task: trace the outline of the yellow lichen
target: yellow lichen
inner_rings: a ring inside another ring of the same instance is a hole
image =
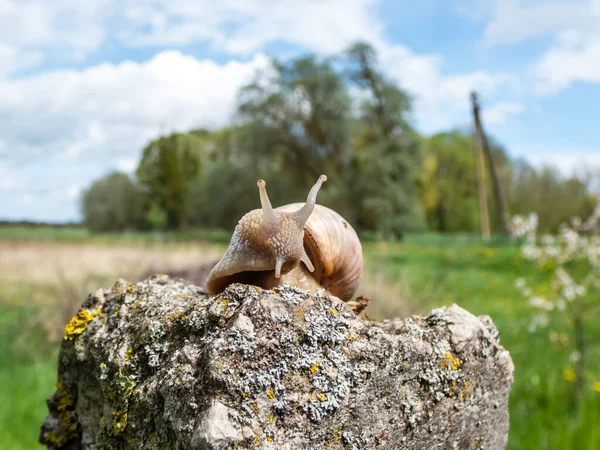
[[[440,362],[441,367],[445,369],[447,368],[455,371],[460,369],[460,367],[461,363],[459,359],[455,358],[454,357],[450,352],[447,352],[444,359]]]
[[[335,446],[335,448],[338,448],[341,441],[341,433],[339,429],[333,429],[332,432],[332,436],[328,443],[328,447],[332,447]]]
[[[114,430],[118,433],[123,432],[127,425],[127,412],[121,411],[114,411],[112,412],[113,420],[113,426]]]
[[[133,351],[133,349],[131,348],[129,348],[126,353],[125,355],[125,359],[127,362],[130,358]]]
[[[275,398],[276,394],[274,390],[272,389],[270,389],[267,393],[268,397],[272,399]]]
[[[170,321],[174,321],[179,320],[177,321],[182,322],[185,320],[186,316],[184,312],[180,311],[178,312],[174,312],[170,314],[167,318]]]
[[[309,369],[311,373],[315,373],[319,368],[319,362],[315,362],[315,364],[309,368]]]
[[[318,399],[322,402],[326,400],[327,398],[325,394],[321,393],[317,395]]]
[[[472,390],[470,381],[466,381],[463,389],[461,390],[460,395],[461,400],[463,400],[471,396],[472,394]]]
[[[338,312],[336,308],[332,307],[331,309],[330,307],[330,312],[334,314],[338,314]]]
[[[216,301],[221,304],[222,304],[222,308],[221,313],[224,314],[225,314],[227,310],[228,300],[224,298],[220,298]]]
[[[76,315],[72,317],[68,324],[65,326],[64,333],[64,340],[72,340],[78,335],[82,334],[85,330],[90,321],[92,321],[94,317],[98,316],[100,313],[100,308],[93,311],[83,309],[76,314]]]

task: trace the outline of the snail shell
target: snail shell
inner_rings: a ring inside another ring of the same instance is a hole
[[[258,180],[262,208],[248,212],[237,225],[226,253],[209,274],[206,286],[212,295],[221,292],[229,285],[236,282],[256,285],[266,289],[285,284],[296,286],[314,292],[318,289],[323,289],[345,301],[351,300],[358,287],[363,269],[362,247],[356,232],[346,220],[333,210],[316,204],[316,195],[326,178],[323,174],[311,190],[306,203],[292,203],[273,210],[268,199],[265,181]]]

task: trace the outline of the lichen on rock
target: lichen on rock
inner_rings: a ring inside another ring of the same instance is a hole
[[[120,281],[109,291],[100,291],[86,299],[62,346],[60,355],[58,390],[48,402],[50,413],[43,425],[39,441],[51,448],[117,448],[226,449],[230,448],[319,449],[504,448],[508,427],[507,403],[514,369],[509,355],[499,344],[497,331],[488,317],[477,318],[457,306],[434,310],[429,316],[376,322],[360,319],[337,297],[309,293],[287,285],[270,291],[237,283],[215,298],[196,286],[160,275],[136,284]]]

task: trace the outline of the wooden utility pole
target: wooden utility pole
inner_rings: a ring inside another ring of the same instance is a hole
[[[478,189],[479,207],[479,211],[481,234],[484,241],[488,241],[490,238],[490,230],[487,191],[485,181],[485,177],[483,155],[476,136],[475,131],[472,136],[472,145],[474,152],[476,166]]]
[[[478,96],[476,92],[472,92],[471,97],[475,127],[478,144],[485,154],[487,159],[492,181],[494,196],[498,213],[500,217],[503,228],[506,235],[510,235],[510,224],[509,217],[505,201],[502,192],[500,182],[496,170],[487,138],[483,129],[480,117],[480,109],[478,101]]]

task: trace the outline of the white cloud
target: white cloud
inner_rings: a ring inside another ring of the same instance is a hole
[[[224,0],[217,2],[206,0],[132,0],[125,2],[114,0],[0,0],[0,42],[14,53],[2,71],[6,74],[24,68],[12,61],[34,60],[39,63],[42,55],[61,61],[82,59],[100,48],[103,44],[117,42],[124,47],[141,46],[161,48],[206,42],[214,49],[232,54],[246,54],[261,50],[270,42],[281,41],[319,52],[325,53],[337,51],[356,39],[376,40],[382,28],[372,11],[379,0],[253,0]],[[5,60],[4,49],[0,49],[0,64]]]
[[[252,79],[256,70],[268,65],[268,58],[257,54],[252,60],[242,63],[234,61],[219,65],[211,60],[199,60],[176,51],[165,51],[143,63],[100,64],[81,71],[67,70],[54,71],[15,80],[0,80],[0,121],[3,125],[0,137],[0,148],[11,149],[10,153],[0,154],[12,167],[0,174],[0,191],[18,190],[20,195],[37,194],[31,207],[37,219],[47,214],[62,214],[74,219],[77,213],[76,208],[57,208],[61,198],[75,198],[73,185],[85,186],[94,178],[116,168],[131,171],[144,145],[159,134],[196,127],[220,127],[230,122],[238,89]],[[20,214],[21,210],[7,209],[13,200],[0,194],[0,217]]]
[[[82,186],[75,184],[74,184],[70,186],[69,187],[66,192],[68,197],[73,200],[78,198],[82,190]]]
[[[126,8],[125,13],[129,23],[120,36],[123,42],[141,46],[179,45],[202,41],[211,43],[215,48],[236,54],[243,54],[262,49],[267,44],[274,41],[284,41],[312,50],[325,53],[338,51],[356,39],[377,39],[382,27],[371,10],[378,0],[255,0],[251,2],[244,0],[225,0],[218,2],[190,0],[155,0]]]
[[[600,83],[600,0],[484,0],[476,5],[470,0],[462,1],[458,11],[473,20],[486,22],[482,41],[489,46],[502,45],[515,45],[534,38],[551,38],[552,43],[539,58],[532,63],[530,70],[524,69],[521,75],[526,85],[535,87],[535,93],[554,94],[568,87],[575,81]],[[466,6],[470,5],[475,13]]]
[[[260,54],[245,64],[233,61],[220,65],[210,60],[199,60],[176,51],[162,52],[145,63],[124,62],[118,65],[103,64],[80,71],[70,70],[55,71],[21,79],[0,81],[0,120],[6,127],[0,139],[0,145],[14,149],[16,154],[26,158],[43,148],[44,157],[57,156],[67,159],[77,159],[83,156],[104,157],[130,155],[138,150],[144,141],[161,131],[190,128],[195,126],[218,127],[227,123],[233,109],[238,88],[249,81],[257,68],[266,66],[268,59]]]
[[[9,171],[7,168],[0,166],[0,191],[11,191],[19,185],[19,181],[17,175],[13,172]]]
[[[596,83],[600,82],[600,35],[585,39],[579,36],[576,41],[573,34],[567,41],[564,34],[557,45],[546,52],[532,67],[537,80],[536,87],[539,92],[546,94],[551,94],[563,90],[575,82],[585,82]]]
[[[420,131],[427,133],[437,131],[441,129],[465,124],[470,122],[470,93],[475,90],[484,97],[493,95],[498,87],[510,83],[512,78],[504,74],[493,75],[483,72],[475,72],[448,76],[443,74],[442,61],[437,55],[417,55],[405,46],[394,46],[380,45],[378,49],[381,57],[381,67],[393,78],[397,80],[403,89],[413,96],[414,102],[415,115]]]
[[[27,52],[19,53],[17,49],[1,42],[0,43],[0,75],[8,74],[15,71],[28,68],[39,64],[43,58],[42,54],[38,52]]]
[[[30,59],[36,57],[36,62],[40,62],[42,52],[53,54],[60,59],[81,58],[97,48],[106,39],[107,35],[105,20],[113,10],[114,0],[87,0],[83,2],[76,0],[0,0],[0,42],[16,51],[16,59],[21,61],[23,57]],[[17,70],[23,68],[15,65],[11,70]]]
[[[598,25],[597,21],[591,15],[591,0],[557,0],[553,1],[527,0],[498,0],[495,9],[492,20],[488,23],[484,32],[484,40],[488,45],[515,44],[531,38],[550,35],[568,28],[592,29]]]
[[[133,173],[136,167],[138,162],[136,158],[132,157],[126,157],[124,158],[119,158],[116,165],[118,170],[119,170],[126,173]]]
[[[498,102],[500,103],[493,104],[489,107],[483,110],[482,114],[484,122],[491,125],[500,125],[505,123],[511,116],[519,114],[525,111],[525,107],[523,104],[515,102]]]
[[[600,151],[597,149],[562,148],[564,149],[530,150],[517,148],[510,153],[514,156],[524,158],[537,168],[541,168],[545,166],[551,166],[557,169],[565,176],[580,175],[587,169],[595,169],[600,168]]]

